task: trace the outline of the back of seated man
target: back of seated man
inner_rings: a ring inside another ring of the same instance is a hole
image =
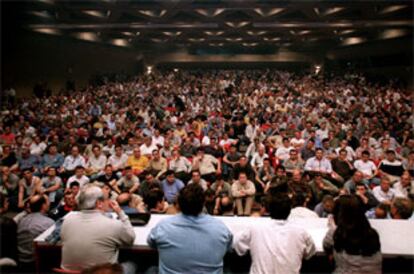
[[[80,213],[71,215],[66,217],[62,225],[61,231],[62,247],[62,268],[68,270],[79,270],[99,264],[108,263],[118,263],[119,246],[129,246],[133,244],[135,237],[135,233],[128,217],[116,202],[105,199],[101,188],[97,186],[91,185],[83,189],[78,197]],[[123,263],[124,273],[135,273],[135,267],[130,263]],[[110,218],[102,214],[110,208],[118,215],[118,220]]]
[[[182,213],[162,220],[153,228],[148,236],[147,241],[150,247],[157,248],[159,255],[159,273],[223,273],[223,257],[230,248],[232,241],[232,234],[223,222],[209,215],[202,213],[205,200],[204,191],[198,184],[191,184],[181,190],[178,197],[178,203]]]
[[[407,198],[403,198],[399,197],[400,198],[395,198],[391,205],[390,212],[392,218],[395,219],[408,219],[412,218],[413,214],[413,204],[411,200]]]
[[[299,273],[303,259],[308,259],[315,254],[315,245],[310,235],[302,228],[291,224],[286,220],[290,214],[292,202],[286,193],[278,193],[274,195],[268,194],[265,201],[266,209],[270,214],[271,218],[268,222],[261,224],[257,224],[235,235],[233,246],[238,255],[244,255],[249,249],[252,260],[252,264],[250,270],[250,274],[263,273]]]
[[[49,209],[49,203],[47,195],[35,195],[30,198],[29,203],[31,213],[21,219],[18,223],[17,234],[18,246],[18,256],[19,264],[23,272],[24,271],[33,271],[35,262],[33,246],[33,240],[47,229],[53,225],[54,221],[50,218],[46,216]]]

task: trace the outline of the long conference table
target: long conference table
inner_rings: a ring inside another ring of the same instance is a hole
[[[380,237],[381,249],[384,258],[397,257],[414,258],[414,222],[406,220],[370,220],[371,226],[378,231]],[[299,218],[288,221],[305,229],[310,234],[314,241],[316,246],[317,255],[323,255],[323,240],[328,230],[328,218]],[[157,223],[166,218],[170,218],[172,215],[161,215],[153,214],[147,225],[143,226],[134,227],[136,237],[133,246],[128,248],[136,252],[145,252],[153,250],[147,244],[147,237],[151,230]],[[236,234],[246,229],[259,223],[269,222],[271,218],[265,217],[229,217],[215,216],[216,219],[222,220],[232,233]],[[42,251],[52,248],[56,248],[60,249],[61,245],[51,245],[45,241],[46,237],[51,234],[56,226],[52,226],[34,240],[35,251],[38,273],[42,264],[45,256],[41,256]],[[79,214],[77,211],[69,214]]]

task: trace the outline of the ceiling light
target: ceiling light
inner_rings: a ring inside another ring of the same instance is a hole
[[[359,44],[365,42],[365,39],[361,37],[350,37],[345,39],[344,39],[342,43],[344,45],[352,45]]]
[[[125,39],[113,39],[112,42],[113,45],[126,47],[127,45],[128,47],[128,41]]]
[[[223,43],[211,43],[208,45],[213,46],[222,46],[225,44]]]
[[[248,47],[253,47],[258,45],[258,43],[244,43],[241,45]]]
[[[380,11],[379,14],[383,14],[395,12],[408,7],[407,5],[391,5],[393,6],[389,6]]]
[[[122,32],[123,35],[128,36],[133,36],[135,35],[131,32]]]
[[[48,11],[34,11],[30,12],[30,14],[40,17],[48,19],[52,18],[52,17]]]
[[[247,31],[248,34],[254,36],[258,36],[268,33],[265,31]]]
[[[51,28],[36,28],[34,29],[33,30],[33,31],[46,34],[59,35],[62,33],[59,30]]]
[[[281,12],[285,9],[283,8],[279,8],[265,9],[258,8],[254,9],[255,12],[264,17],[272,16]]]
[[[402,29],[388,29],[383,31],[380,36],[381,39],[388,39],[400,37],[404,36],[410,33],[409,31]]]
[[[226,10],[224,9],[220,8],[218,9],[214,9],[210,10],[206,9],[196,9],[195,11],[200,14],[207,17],[214,17],[220,14]]]
[[[211,36],[219,36],[225,33],[223,32],[225,31],[205,31],[204,33]]]
[[[162,33],[168,36],[177,36],[181,35],[182,32],[178,32],[180,31],[176,32],[164,32]]]
[[[329,8],[322,14],[326,16],[327,15],[331,15],[339,12],[345,9],[344,7],[332,7],[334,8]]]
[[[236,37],[238,38],[226,38],[227,41],[232,42],[238,42],[244,40],[240,37]]]
[[[205,38],[189,38],[188,40],[191,42],[201,42],[205,41]]]
[[[278,37],[275,37],[271,38],[267,37],[264,37],[263,40],[266,41],[278,41],[282,38]]]
[[[103,18],[109,17],[111,13],[111,11],[109,11],[109,10],[105,12],[106,11],[92,10],[83,10],[85,11],[81,11],[85,14],[96,17]]]
[[[343,35],[355,32],[355,30],[351,29],[347,30],[344,30],[339,32],[340,35]]]
[[[80,32],[82,33],[77,33],[76,32],[75,37],[81,40],[90,41],[95,42],[99,40],[98,35],[96,33],[92,32]]]
[[[225,22],[225,24],[231,27],[236,28],[240,28],[245,26],[249,24],[251,22],[247,21],[244,21],[240,22]]]
[[[167,12],[167,10],[154,11],[152,10],[138,10],[138,12],[144,15],[152,17],[160,17],[164,16]]]

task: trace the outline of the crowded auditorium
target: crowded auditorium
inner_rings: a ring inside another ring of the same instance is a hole
[[[0,273],[66,273],[70,274],[241,273],[263,274],[328,273],[414,273],[414,143],[413,0],[314,0],[25,0],[0,2],[2,18],[1,32],[0,173]]]

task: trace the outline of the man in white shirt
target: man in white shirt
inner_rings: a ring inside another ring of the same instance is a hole
[[[158,149],[158,148],[154,142],[153,142],[151,137],[146,137],[144,141],[144,145],[143,143],[140,147],[141,154],[145,156],[150,159],[154,150]]]
[[[73,174],[73,171],[74,173],[76,167],[79,166],[85,167],[85,161],[84,157],[80,155],[79,151],[79,147],[75,145],[75,146],[72,147],[71,151],[71,155],[68,155],[65,159],[63,165],[63,167],[66,173],[69,174]]]
[[[310,171],[322,173],[326,175],[330,175],[332,172],[332,166],[329,160],[324,157],[323,155],[323,151],[321,148],[317,148],[315,153],[315,157],[312,157],[307,160],[305,166],[305,171]]]
[[[370,154],[368,151],[363,151],[361,154],[361,159],[355,161],[354,163],[354,167],[359,171],[363,173],[365,179],[370,180],[375,177],[378,173],[378,170],[376,166],[373,161],[369,160]]]
[[[257,171],[261,168],[263,167],[263,161],[268,158],[268,156],[265,152],[265,148],[263,147],[259,147],[258,151],[254,153],[250,163],[253,168]]]
[[[294,149],[292,148],[294,147],[290,146],[289,139],[290,138],[284,137],[282,141],[283,145],[278,148],[277,149],[275,153],[276,158],[280,160],[280,161],[284,161],[288,159],[289,157],[290,150]]]
[[[86,172],[89,176],[94,175],[99,175],[103,174],[103,169],[105,168],[107,161],[107,157],[102,153],[101,152],[101,147],[98,145],[94,145],[92,149],[92,155],[90,156],[86,165]]]
[[[308,259],[314,255],[316,250],[315,245],[310,235],[301,227],[292,225],[290,221],[286,221],[291,211],[291,201],[287,194],[278,193],[273,195],[269,194],[266,198],[266,208],[272,218],[268,222],[262,223],[258,223],[244,231],[235,235],[234,239],[233,246],[238,255],[244,255],[249,249],[252,259],[252,264],[250,270],[250,274],[269,273],[276,274],[299,273],[303,259]]]
[[[395,192],[395,196],[398,197],[408,198],[409,194],[414,195],[414,182],[408,172],[404,172],[399,182],[395,183],[393,186],[393,188]]]
[[[395,196],[395,192],[394,189],[390,188],[391,184],[389,178],[387,177],[382,177],[381,180],[380,185],[373,188],[372,192],[375,197],[380,203],[384,203],[390,205]]]
[[[126,167],[128,159],[128,157],[124,152],[123,154],[123,149],[121,145],[116,145],[115,148],[115,154],[109,157],[107,164],[110,164],[115,172],[121,171]]]
[[[71,183],[75,181],[79,182],[80,188],[81,189],[90,182],[89,178],[88,177],[84,175],[85,169],[84,171],[84,167],[80,166],[77,166],[75,171],[75,175],[71,176],[68,180],[66,184],[66,188],[68,189]]]

